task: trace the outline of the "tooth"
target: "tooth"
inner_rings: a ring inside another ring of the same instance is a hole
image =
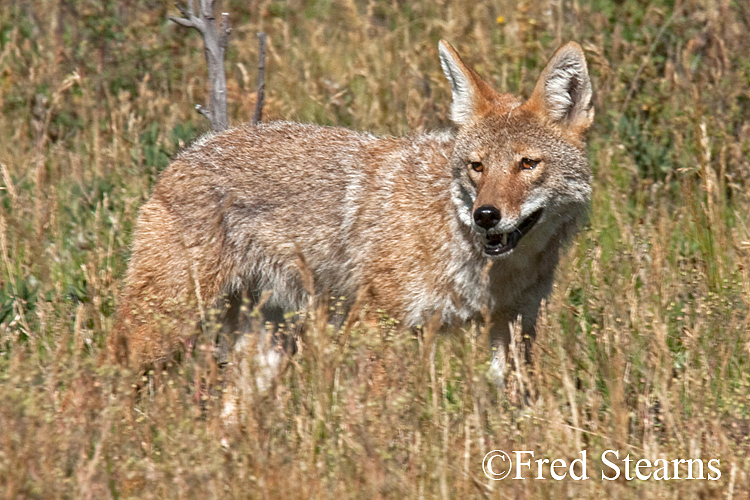
[[[508,237],[508,233],[504,233],[503,232],[502,243],[504,246],[507,245]]]

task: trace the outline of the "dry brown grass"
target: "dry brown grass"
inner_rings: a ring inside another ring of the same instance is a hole
[[[191,108],[205,98],[205,68],[199,40],[166,21],[167,3],[142,0],[115,2],[49,0],[8,3],[0,11],[0,336],[0,494],[5,498],[749,498],[750,292],[750,9],[746,2],[725,0],[473,2],[463,0],[370,2],[351,0],[226,2],[235,26],[227,62],[232,120],[245,122],[252,113],[257,30],[269,33],[268,113],[276,117],[333,124],[391,134],[445,126],[450,93],[438,66],[436,40],[446,37],[500,89],[527,93],[543,62],[561,40],[578,39],[586,48],[596,91],[597,120],[589,143],[596,179],[590,220],[565,259],[540,327],[533,369],[521,371],[502,392],[486,381],[487,339],[471,328],[446,335],[411,335],[388,327],[349,334],[315,327],[301,340],[301,351],[268,394],[247,394],[242,419],[223,419],[218,378],[232,378],[233,371],[217,372],[207,349],[201,349],[135,402],[132,395],[133,376],[105,363],[105,345],[137,210],[171,155],[208,126]],[[720,481],[601,481],[599,454],[609,448],[637,458],[719,458]],[[587,449],[589,481],[488,481],[482,473],[481,459],[489,449],[534,450],[537,456],[571,459]],[[522,406],[521,382],[533,397]]]

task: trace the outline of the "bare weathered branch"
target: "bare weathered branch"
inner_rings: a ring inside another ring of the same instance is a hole
[[[221,48],[226,49],[228,42],[229,36],[232,30],[229,20],[229,14],[225,11],[222,16],[219,39],[219,44]]]
[[[197,29],[197,27],[187,18],[182,18],[175,16],[169,16],[169,19],[174,22],[184,27],[193,28]]]
[[[197,112],[205,117],[210,121],[212,119],[210,111],[199,104],[195,104],[195,108]]]
[[[225,130],[228,126],[227,109],[227,97],[226,78],[224,66],[224,55],[231,29],[227,13],[223,13],[221,25],[217,26],[216,20],[213,15],[214,0],[199,0],[198,11],[199,18],[195,16],[195,9],[194,0],[187,0],[186,6],[176,4],[182,14],[182,18],[170,16],[171,20],[181,26],[197,29],[201,34],[204,42],[204,54],[208,65],[209,81],[209,108],[206,109],[199,105],[195,109],[210,120],[212,130],[216,132]]]
[[[199,3],[201,17],[210,20],[214,20],[213,12],[214,4],[214,0],[200,0],[200,5]]]
[[[199,32],[204,33],[205,25],[200,18],[196,17],[193,2],[195,0],[188,0],[186,6],[178,2],[175,3],[176,8],[179,10],[183,17],[169,16],[170,20],[182,26],[197,29]]]
[[[190,4],[188,4],[188,7],[184,6],[180,3],[179,2],[175,2],[175,7],[179,10],[183,17],[188,19],[191,17],[192,13],[191,14]],[[171,19],[174,16],[170,16]]]
[[[258,75],[258,83],[256,104],[251,124],[256,125],[262,121],[262,112],[264,103],[265,85],[265,70],[266,48],[266,43],[267,35],[263,32],[258,33],[259,43]]]

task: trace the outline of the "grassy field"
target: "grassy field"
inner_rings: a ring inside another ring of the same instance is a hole
[[[240,418],[222,418],[222,380],[235,377],[233,370],[218,371],[206,343],[135,402],[131,385],[139,378],[107,363],[106,346],[137,212],[172,155],[209,127],[193,106],[206,101],[206,68],[200,38],[168,21],[172,3],[153,0],[6,1],[0,10],[0,478],[1,498],[503,498],[734,499],[750,497],[750,5],[744,0],[570,0],[426,1],[302,0],[224,1],[234,25],[227,62],[231,123],[248,122],[253,112],[258,30],[269,33],[267,116],[339,125],[386,134],[446,127],[450,92],[438,62],[437,41],[445,37],[498,89],[528,95],[543,64],[559,43],[575,38],[585,47],[595,90],[596,119],[588,147],[595,177],[590,218],[561,264],[554,290],[540,322],[533,369],[518,371],[502,392],[487,381],[487,337],[474,326],[447,334],[415,336],[384,324],[378,331],[338,332],[324,326],[309,328],[292,363],[268,393],[246,392]],[[519,480],[489,481],[482,472],[482,457],[492,449],[535,451],[535,458],[575,459],[586,449],[589,480]],[[601,480],[602,471],[612,474],[599,457],[609,448],[635,459],[720,459],[720,480]]]

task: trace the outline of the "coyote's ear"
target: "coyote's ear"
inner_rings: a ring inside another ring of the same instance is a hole
[[[534,106],[547,115],[550,120],[564,128],[568,128],[579,134],[583,133],[593,124],[594,110],[591,102],[592,94],[592,89],[583,50],[580,45],[575,42],[569,42],[557,50],[540,75],[529,101]]]
[[[451,120],[458,126],[466,125],[485,111],[486,105],[494,98],[494,91],[472,69],[465,65],[453,47],[446,40],[439,40],[439,53],[441,65],[444,73],[450,83],[452,93]]]

